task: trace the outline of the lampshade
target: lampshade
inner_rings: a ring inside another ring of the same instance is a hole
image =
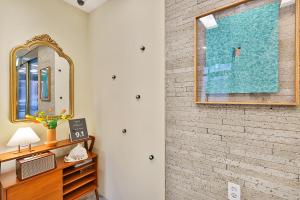
[[[7,146],[11,146],[11,147],[27,145],[40,141],[40,139],[33,130],[29,127],[25,127],[23,128],[19,128],[15,133],[11,139],[9,141],[7,145]]]

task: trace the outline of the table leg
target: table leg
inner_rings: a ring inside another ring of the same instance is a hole
[[[100,200],[100,198],[97,188],[95,191],[95,195],[97,200]]]

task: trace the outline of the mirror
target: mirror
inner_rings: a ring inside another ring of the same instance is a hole
[[[32,115],[40,111],[44,111],[51,115],[59,115],[64,109],[71,118],[73,115],[74,81],[73,62],[50,36],[45,34],[35,37],[24,44],[13,49],[10,56],[10,76],[11,118],[12,122],[26,121],[25,117],[27,114]]]

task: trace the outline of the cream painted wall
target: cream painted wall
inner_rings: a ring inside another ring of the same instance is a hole
[[[164,1],[158,0],[109,0],[90,15],[90,38],[94,84],[93,83],[94,103],[95,123],[99,139],[97,143],[102,155],[101,164],[101,189],[105,197],[110,200],[164,200],[164,141],[165,137],[164,118]],[[148,159],[149,153],[155,156],[154,162]],[[141,53],[140,48],[142,44],[146,46],[146,51]],[[141,100],[137,101],[135,98],[136,94],[141,94]],[[127,128],[127,135],[122,134],[122,128]],[[117,74],[117,79],[113,81],[111,76]]]
[[[91,90],[89,88],[91,84],[90,78],[91,72],[91,68],[89,68],[88,33],[88,15],[77,9],[72,7],[61,0],[0,0],[0,68],[1,70],[0,77],[0,146],[3,151],[7,142],[14,132],[18,127],[31,125],[44,141],[46,134],[46,130],[39,125],[26,124],[22,123],[14,124],[10,123],[9,118],[9,53],[11,49],[17,45],[22,44],[27,40],[36,35],[46,33],[58,42],[58,43],[73,60],[75,65],[75,111],[76,117],[86,117],[90,132],[94,131],[91,116]],[[68,123],[64,123],[58,130],[58,139],[64,139],[68,138]]]
[[[164,161],[165,157],[164,148],[165,135],[164,120],[164,1],[158,0],[110,0],[90,15],[84,13],[59,0],[0,0],[0,97],[0,151],[6,150],[5,145],[14,132],[18,127],[31,125],[44,141],[46,134],[44,128],[38,125],[26,124],[13,124],[9,122],[9,53],[11,49],[38,34],[49,33],[73,60],[75,65],[75,117],[86,117],[90,133],[97,131],[97,140],[96,149],[101,156],[101,189],[104,195],[110,200],[164,200]],[[58,139],[64,139],[68,137],[68,124],[66,123],[59,128]],[[139,49],[142,44],[146,45],[146,50],[143,54]],[[128,130],[126,137],[120,132],[124,127]],[[116,81],[112,81],[111,75],[115,73],[118,77]],[[155,160],[151,161],[148,158],[150,154],[155,154]],[[139,102],[135,98],[136,94],[141,94],[142,98]]]

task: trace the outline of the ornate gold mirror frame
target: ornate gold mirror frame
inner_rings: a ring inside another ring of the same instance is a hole
[[[72,60],[69,56],[65,54],[62,48],[47,34],[41,34],[43,35],[38,35],[29,40],[24,44],[16,47],[11,50],[10,55],[10,119],[11,123],[29,121],[25,119],[18,119],[17,116],[17,85],[16,78],[17,80],[16,65],[16,55],[18,50],[25,49],[29,50],[35,47],[40,46],[46,46],[55,50],[57,54],[61,57],[66,59],[68,62],[70,67],[69,78],[69,116],[72,117],[74,116],[74,65]]]

